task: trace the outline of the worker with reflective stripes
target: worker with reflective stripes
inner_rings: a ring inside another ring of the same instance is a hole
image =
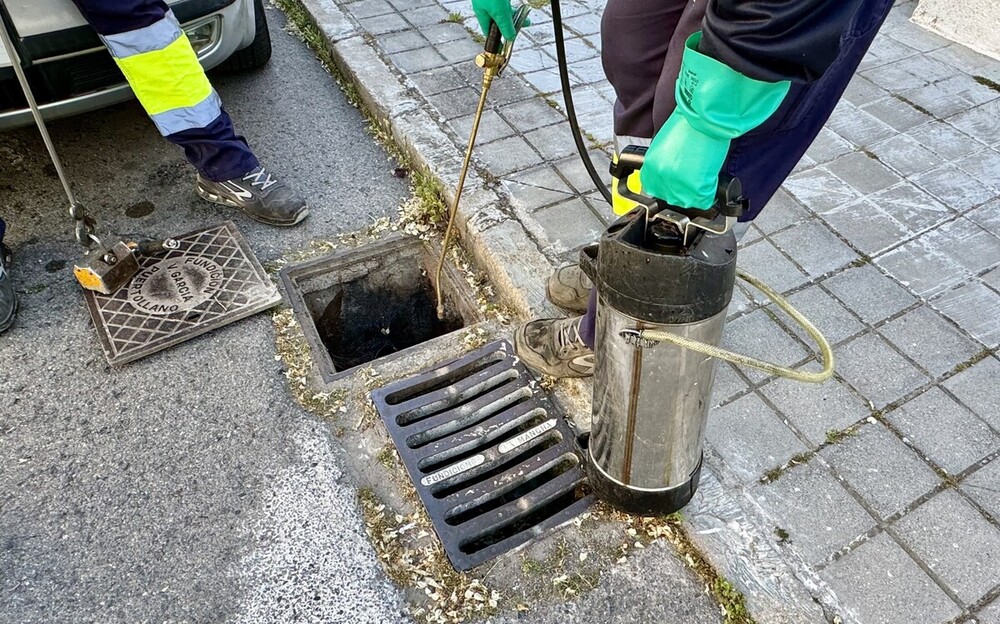
[[[197,190],[200,196],[212,202],[240,208],[254,219],[271,225],[288,226],[301,222],[309,214],[304,201],[261,166],[244,138],[236,134],[231,118],[222,108],[220,99],[207,78],[188,39],[173,13],[162,0],[73,0],[85,18],[98,33],[132,88],[138,99],[162,135],[183,148],[187,158],[197,170]]]
[[[601,22],[602,60],[605,72],[618,97],[613,110],[617,150],[630,145],[647,145],[645,162],[635,183],[644,193],[685,209],[711,209],[720,172],[739,178],[751,207],[735,231],[739,237],[786,179],[827,121],[892,7],[893,0],[608,0]],[[533,320],[515,332],[515,352],[530,367],[553,377],[582,377],[594,374],[595,300],[589,280],[577,265],[560,268],[549,280],[546,291],[554,304],[577,315],[569,318]],[[515,36],[510,0],[471,0],[484,32],[493,19],[506,39]],[[615,211],[620,212],[622,198],[616,198]]]
[[[273,226],[292,226],[306,218],[308,210],[302,198],[261,165],[243,137],[236,134],[232,120],[222,107],[220,99],[207,78],[187,37],[174,15],[163,0],[73,0],[85,18],[100,36],[159,132],[171,142],[182,147],[188,160],[197,170],[197,193],[208,201],[240,209],[253,219]],[[7,270],[10,260],[9,250],[2,244],[5,224],[0,218],[0,333],[12,326],[17,306],[15,292]]]

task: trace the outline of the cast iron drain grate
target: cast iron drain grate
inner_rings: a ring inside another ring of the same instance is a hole
[[[513,549],[545,531],[573,519],[593,502],[577,452],[574,434],[556,408],[515,356],[509,342],[501,341],[411,378],[395,382],[370,394],[417,489],[453,566],[464,571]]]
[[[280,295],[256,259],[243,237],[232,222],[227,221],[216,226],[176,237],[181,249],[139,259],[140,271],[130,283],[111,295],[105,295],[86,290],[84,295],[108,362],[114,366],[130,362],[272,307],[280,301]]]

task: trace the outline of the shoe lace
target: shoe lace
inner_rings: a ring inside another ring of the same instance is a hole
[[[277,182],[277,180],[271,177],[271,175],[267,173],[264,167],[260,167],[258,170],[252,171],[242,178],[245,181],[250,181],[251,186],[260,186],[261,190],[265,190]]]
[[[578,351],[585,348],[582,338],[579,331],[580,322],[577,318],[575,321],[563,323],[560,327],[556,337],[558,345],[561,351]]]

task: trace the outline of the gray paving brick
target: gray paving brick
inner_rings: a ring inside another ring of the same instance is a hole
[[[889,252],[875,260],[876,264],[918,296],[928,298],[941,293],[971,277],[961,266],[950,258],[939,253],[924,235]]]
[[[1000,98],[1000,93],[988,86],[977,81],[975,77],[959,71],[952,77],[936,83],[942,88],[963,98],[973,106],[977,106]],[[987,71],[997,63],[980,68]]]
[[[978,624],[1000,624],[1000,599],[994,599],[991,603],[984,607],[976,616]]]
[[[784,464],[793,456],[808,450],[782,422],[779,417],[756,394],[749,394],[712,411],[707,424],[706,439],[711,448],[723,459],[728,469],[745,483],[757,481],[765,471]]]
[[[558,93],[561,89],[560,77],[557,70],[553,68],[551,69],[545,69],[523,74],[524,79],[530,83],[534,88],[543,93]]]
[[[906,135],[900,134],[870,146],[870,151],[876,155],[880,160],[902,175],[907,177],[930,169],[943,163],[943,158],[920,145],[917,141]]]
[[[725,348],[787,366],[799,362],[808,356],[808,352],[793,338],[789,335],[762,310],[758,310],[734,320],[727,324],[722,343]],[[743,367],[742,372],[755,382],[763,381],[767,376],[763,371]]]
[[[883,190],[899,182],[901,178],[891,171],[877,159],[872,157],[870,153],[858,152],[852,152],[841,156],[827,164],[827,168],[838,177],[859,191],[863,194],[868,194]]]
[[[414,31],[404,31],[406,32],[387,34],[382,36],[377,39],[377,43],[382,50],[389,54],[393,54],[406,51],[427,48],[430,42],[418,32]]]
[[[1000,81],[1000,67],[996,67],[995,61],[964,46],[957,44],[953,44],[927,53],[931,57],[944,62],[970,75],[980,75],[995,81]]]
[[[546,69],[556,68],[556,60],[551,56],[539,48],[528,48],[522,47],[517,49],[510,61],[510,67],[520,73],[526,73]]]
[[[425,26],[436,25],[446,21],[448,17],[448,11],[437,5],[431,5],[418,8],[409,7],[401,11],[404,16],[410,23],[419,28]]]
[[[993,357],[988,357],[944,382],[943,386],[982,419],[1000,431],[1000,412],[997,408],[998,398],[997,388],[1000,383],[1000,361]]]
[[[909,183],[903,183],[876,193],[870,196],[870,200],[888,214],[907,227],[910,232],[917,233],[930,228],[951,218],[955,214],[948,207],[936,201],[918,188]]]
[[[897,96],[939,119],[943,119],[970,109],[974,106],[972,102],[951,91],[946,90],[936,83],[905,91]]]
[[[947,121],[967,134],[980,141],[989,145],[1000,143],[1000,126],[997,122],[1000,117],[1000,100],[993,100],[966,112],[951,117]]]
[[[831,344],[836,344],[864,330],[865,326],[859,321],[843,306],[818,286],[811,286],[790,296],[788,300],[796,309],[804,314],[823,334]],[[796,335],[807,344],[813,346],[813,341],[803,329],[789,319],[784,319]],[[784,318],[781,312],[773,310],[778,316]]]
[[[1000,194],[1000,152],[993,150],[985,150],[956,161],[957,165],[994,191]]]
[[[553,167],[546,164],[527,171],[517,172],[505,181],[515,200],[522,206],[529,210],[534,210],[541,207],[565,201],[573,198],[576,194],[561,178]]]
[[[450,120],[473,114],[478,106],[479,93],[477,88],[466,87],[433,95],[426,98],[440,116],[446,120]],[[491,106],[485,110],[493,110]]]
[[[939,121],[934,121],[914,129],[907,134],[920,144],[947,160],[955,160],[969,155],[981,149],[980,143],[945,122]]]
[[[853,146],[847,141],[828,128],[824,127],[810,146],[806,153],[814,161],[820,164],[825,163],[839,156],[853,152]]]
[[[561,122],[565,120],[564,116],[540,99],[533,99],[503,107],[501,114],[512,126],[520,132],[527,132],[537,128]]]
[[[568,123],[561,123],[534,130],[523,135],[547,161],[552,161],[569,156],[576,153],[576,149]]]
[[[996,520],[1000,521],[1000,471],[1000,461],[995,459],[985,466],[980,468],[961,483],[960,489],[972,498],[986,510]]]
[[[604,230],[604,225],[581,199],[576,199],[539,210],[533,214],[545,231],[549,240],[552,244],[554,253],[559,254],[576,249],[596,241]]]
[[[909,231],[903,224],[886,213],[870,200],[862,200],[823,212],[820,217],[856,248],[870,256],[875,256],[909,236]]]
[[[900,350],[936,377],[940,376],[979,352],[981,347],[964,336],[943,318],[926,306],[921,306],[886,324],[880,329],[880,333]]]
[[[851,105],[837,107],[828,122],[828,126],[839,135],[856,145],[860,147],[866,147],[896,134],[895,130],[883,121],[868,113]]]
[[[360,20],[372,17],[395,13],[395,9],[388,3],[383,0],[359,0],[361,1],[343,5],[356,18]]]
[[[949,40],[925,29],[918,25],[908,21],[904,21],[888,30],[887,36],[908,46],[921,52],[929,52],[948,45],[951,43]]]
[[[779,188],[754,221],[755,225],[765,234],[769,234],[790,226],[807,220],[810,216],[809,212],[804,208],[783,188]]]
[[[996,236],[1000,236],[1000,200],[995,200],[981,207],[967,213],[965,216]]]
[[[444,23],[431,24],[420,27],[420,34],[434,44],[440,44],[452,41],[461,40],[470,40],[469,35],[463,24],[449,22]]]
[[[898,400],[927,382],[929,378],[892,349],[883,339],[875,334],[867,334],[833,351],[838,360],[837,372],[878,409]]]
[[[862,106],[887,96],[887,92],[866,78],[860,75],[855,75],[850,82],[843,96],[844,99],[855,106]]]
[[[909,103],[897,97],[888,97],[865,106],[861,109],[899,132],[903,132],[932,120],[931,116]]]
[[[391,14],[361,19],[359,21],[360,26],[369,33],[376,36],[382,35],[388,33],[408,30],[413,27],[400,15],[394,13]]]
[[[586,170],[579,156],[573,156],[553,163],[574,189],[582,193],[589,193],[595,189],[594,184]],[[597,171],[607,183],[611,184],[611,178],[608,172],[610,160],[605,154],[591,150],[590,154]]]
[[[962,611],[887,533],[880,533],[826,568],[821,574],[849,611],[866,624],[895,624],[915,622],[946,622],[958,616]]]
[[[405,73],[413,73],[444,66],[449,62],[433,48],[429,46],[424,48],[390,55],[390,61],[398,68]]]
[[[894,434],[879,423],[863,425],[856,434],[825,448],[821,453],[839,475],[884,519],[904,510],[917,499],[931,491],[939,484],[940,480],[936,473]]]
[[[411,9],[432,6],[437,6],[438,4],[437,0],[391,0],[391,4],[400,12],[405,12]]]
[[[757,302],[753,301],[740,286],[738,282],[736,287],[734,289],[728,310],[728,316],[731,317],[749,308],[758,306]]]
[[[494,175],[501,176],[539,164],[542,159],[522,137],[514,136],[497,141],[490,145],[488,149],[481,149],[477,151],[477,156]]]
[[[971,281],[931,301],[932,306],[950,318],[971,335],[990,348],[1000,347],[1000,317],[996,314],[1000,306],[1000,295],[978,281]]]
[[[477,146],[484,145],[502,138],[513,136],[516,131],[494,110],[487,110],[483,113],[477,135]],[[468,140],[472,127],[474,115],[467,115],[451,120],[449,123],[463,143]]]
[[[565,38],[564,42],[567,60],[571,65],[578,61],[585,60],[600,56],[599,50],[592,46],[586,38],[580,37]]]
[[[994,269],[981,277],[982,282],[996,291],[1000,291],[1000,269]]]
[[[871,265],[864,265],[859,267],[849,269],[823,281],[823,285],[865,321],[871,324],[876,324],[916,303],[916,299],[901,286]]]
[[[898,61],[896,65],[906,71],[931,83],[941,81],[953,77],[956,73],[954,67],[927,54],[914,54]]]
[[[808,155],[803,155],[794,167],[791,173],[792,175],[811,169],[816,166],[817,162]]]
[[[874,526],[875,521],[842,486],[831,473],[814,460],[808,464],[791,469],[774,482],[753,489],[751,495],[776,524],[788,533],[791,547],[798,551],[807,562],[815,565],[825,561],[835,552],[844,547]]]
[[[714,407],[730,399],[737,394],[744,391],[749,387],[746,383],[728,362],[718,361],[716,364],[716,375],[713,388],[712,401],[712,406]]]
[[[885,36],[880,36],[875,39],[866,56],[861,65],[860,69],[867,70],[873,67],[884,66],[917,53],[916,50],[900,42]]]
[[[952,475],[957,475],[985,457],[1000,448],[1000,437],[990,431],[984,422],[936,387],[932,387],[924,393],[902,405],[888,414],[887,419],[926,457]]]
[[[408,75],[407,77],[425,97],[435,95],[462,87],[466,87],[467,83],[460,73],[449,67],[448,66]]]
[[[846,266],[851,262],[858,258],[858,254],[832,233],[828,227],[817,219],[813,219],[772,236],[773,243],[791,257],[806,273],[812,279]]]
[[[973,274],[977,274],[1000,264],[1000,239],[973,221],[964,217],[960,217],[926,233],[925,238],[937,253],[947,257]]]
[[[435,45],[435,50],[446,59],[449,64],[457,65],[473,63],[478,53],[482,51],[482,46],[467,38],[458,40],[441,43]],[[495,103],[499,102],[497,94],[502,86],[510,83],[510,76],[505,76],[504,79],[498,80],[494,82],[491,88],[490,95],[491,100]],[[533,91],[527,95],[535,95]]]
[[[600,17],[597,13],[588,12],[581,15],[564,19],[564,23],[567,28],[573,32],[583,35],[594,34],[600,32]]]
[[[900,92],[920,87],[926,85],[929,81],[906,70],[904,66],[897,62],[893,62],[875,67],[865,67],[864,63],[859,68],[863,76],[882,88],[894,92]]]
[[[761,392],[809,441],[813,447],[817,446],[825,442],[827,432],[833,430],[841,431],[870,415],[870,408],[839,381],[834,378],[822,384],[806,384],[779,378],[761,387]]]
[[[526,81],[512,72],[503,76],[500,80],[496,80],[491,87],[489,97],[490,102],[502,110],[516,103],[537,98],[537,93]]]
[[[976,602],[1000,582],[1000,532],[954,491],[944,490],[896,523],[896,531],[945,583],[966,603]]]
[[[784,182],[784,188],[801,203],[815,212],[822,213],[853,202],[859,197],[859,193],[831,173],[823,167],[818,167],[792,175]]]
[[[738,265],[766,283],[779,292],[783,293],[801,285],[808,281],[808,277],[791,262],[786,258],[768,240],[761,240],[738,251],[737,261]]]
[[[911,179],[914,183],[951,208],[961,212],[983,203],[995,197],[996,192],[983,185],[979,180],[960,169],[956,165],[949,163],[942,167],[920,174]]]

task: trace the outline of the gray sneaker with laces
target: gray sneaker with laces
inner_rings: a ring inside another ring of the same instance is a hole
[[[559,268],[548,278],[546,286],[546,293],[548,298],[552,303],[565,310],[581,314],[587,311],[589,295],[593,284],[577,263]]]
[[[241,177],[221,182],[212,181],[199,174],[197,178],[197,191],[200,197],[211,202],[240,209],[253,219],[269,225],[280,226],[291,226],[297,224],[306,218],[309,213],[306,203],[297,193],[266,171],[264,167],[258,167]]]
[[[13,325],[17,310],[18,304],[17,296],[8,270],[10,265],[11,257],[10,250],[0,242],[0,334],[8,329]]]
[[[540,319],[529,322],[519,327],[515,333],[514,342],[516,355],[528,366],[540,373],[558,378],[569,377],[586,377],[594,374],[594,353],[582,340],[579,329],[582,316],[577,317],[560,319]]]

